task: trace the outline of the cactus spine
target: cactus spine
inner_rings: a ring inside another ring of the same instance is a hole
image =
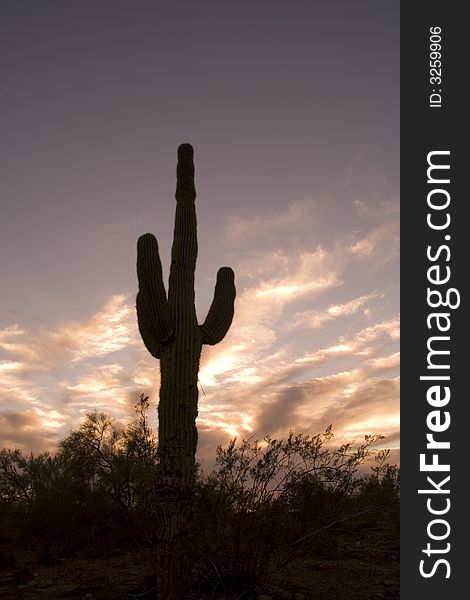
[[[233,319],[235,294],[234,273],[229,267],[223,267],[218,271],[213,302],[203,325],[198,325],[194,302],[194,278],[197,250],[193,148],[190,144],[181,144],[178,149],[175,226],[167,298],[162,278],[162,270],[156,237],[148,233],[139,238],[137,246],[137,269],[139,288],[137,299],[137,313],[139,329],[145,345],[151,354],[160,360],[161,384],[158,411],[159,424],[158,435],[161,482],[161,504],[159,529],[161,539],[171,541],[184,528],[194,485],[197,438],[196,422],[198,397],[198,372],[202,344],[214,345],[223,339]]]

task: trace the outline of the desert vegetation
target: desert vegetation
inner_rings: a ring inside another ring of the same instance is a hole
[[[397,598],[399,469],[388,462],[388,451],[373,449],[380,436],[367,436],[358,444],[335,445],[331,427],[324,432],[316,435],[290,433],[286,439],[232,440],[227,446],[217,448],[213,470],[206,472],[197,467],[191,520],[181,553],[191,598],[256,598],[261,595],[274,598],[314,598],[317,587],[324,598]],[[79,426],[58,443],[57,452],[26,455],[17,449],[3,449],[0,453],[1,589],[7,597],[41,597],[112,598],[156,598],[156,558],[159,550],[157,473],[159,466],[157,440],[148,423],[149,399],[142,395],[136,405],[136,418],[122,429],[107,415],[90,412]],[[358,582],[367,575],[369,583],[362,596],[350,580],[351,594],[336,595],[342,577],[351,567]],[[385,560],[384,569],[371,578],[371,572]]]

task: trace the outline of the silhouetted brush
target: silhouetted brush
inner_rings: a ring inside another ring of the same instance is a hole
[[[159,424],[158,441],[163,496],[168,498],[167,506],[162,509],[160,532],[163,539],[171,540],[184,525],[186,511],[183,506],[192,493],[194,484],[197,437],[196,421],[198,398],[198,373],[202,344],[214,345],[223,339],[233,319],[235,294],[234,273],[230,267],[222,267],[218,272],[213,301],[206,319],[202,325],[198,325],[194,301],[194,277],[197,254],[197,226],[196,222],[193,150],[191,144],[181,144],[178,149],[176,200],[176,210],[168,293],[167,298],[162,277],[162,270],[156,237],[148,233],[139,238],[137,246],[137,270],[139,285],[137,300],[137,312],[139,329],[145,345],[151,354],[160,360],[161,377],[160,398],[158,409]]]

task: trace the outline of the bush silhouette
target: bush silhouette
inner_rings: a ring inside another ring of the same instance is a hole
[[[71,548],[93,539],[113,538],[123,542],[130,534],[133,538],[139,526],[138,516],[149,506],[154,493],[154,482],[157,465],[156,442],[147,422],[148,397],[142,395],[135,407],[139,417],[125,429],[118,428],[108,416],[95,412],[87,414],[80,426],[59,442],[57,453],[53,457],[46,453],[24,457],[20,450],[3,449],[0,453],[0,497],[1,515],[7,521],[21,517],[21,527],[15,528],[25,536],[48,537],[55,540],[67,539]]]
[[[388,451],[373,449],[380,436],[366,436],[361,443],[334,446],[331,426],[324,433],[312,436],[292,433],[285,439],[231,440],[227,446],[217,448],[214,468],[209,474],[197,469],[196,490],[186,558],[193,567],[189,574],[193,587],[228,593],[252,595],[275,585],[279,575],[295,561],[310,554],[331,556],[344,554],[344,549],[337,547],[334,531],[365,518],[377,519],[385,507],[398,511],[399,491],[399,469],[388,462]],[[38,560],[45,562],[59,556],[81,552],[98,555],[113,551],[117,547],[158,549],[159,532],[150,528],[156,509],[158,458],[156,438],[148,425],[149,400],[143,394],[136,406],[136,419],[124,428],[119,428],[109,416],[95,412],[87,414],[80,426],[59,442],[56,454],[25,455],[19,450],[3,449],[0,453],[0,523],[3,535],[19,544],[24,542],[38,550]],[[363,469],[370,463],[369,473]]]
[[[379,495],[364,494],[365,487],[370,487],[371,477],[358,476],[358,468],[378,453],[371,447],[383,436],[367,436],[360,445],[346,444],[335,449],[331,447],[333,432],[330,426],[324,433],[313,436],[291,433],[286,440],[276,440],[267,435],[261,443],[255,440],[243,440],[239,445],[234,438],[226,448],[217,448],[216,467],[213,472],[199,481],[196,525],[192,538],[201,555],[201,577],[208,583],[225,591],[252,593],[269,585],[287,566],[312,547],[322,532],[334,526],[336,522],[344,522],[378,506]],[[386,463],[387,453],[379,453],[381,474],[397,468]],[[388,500],[395,502],[398,491],[395,479]],[[372,477],[378,477],[377,469]]]

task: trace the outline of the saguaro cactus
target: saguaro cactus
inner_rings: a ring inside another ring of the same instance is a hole
[[[194,484],[197,437],[196,423],[198,399],[198,373],[202,344],[214,345],[223,339],[233,319],[235,294],[234,273],[230,267],[222,267],[218,272],[213,301],[204,324],[198,325],[194,302],[194,278],[197,250],[193,149],[190,144],[181,144],[178,149],[175,226],[167,298],[162,278],[162,270],[156,237],[149,233],[140,236],[137,246],[137,269],[139,288],[137,299],[137,313],[139,329],[145,345],[151,354],[160,361],[161,381],[158,415],[159,420],[158,439],[161,479],[161,504],[159,529],[161,540],[173,540],[184,527]]]

